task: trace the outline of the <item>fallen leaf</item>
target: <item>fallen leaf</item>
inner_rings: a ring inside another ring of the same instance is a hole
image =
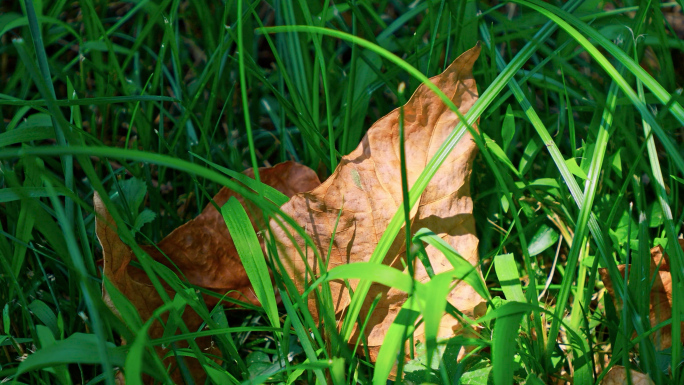
[[[399,145],[399,109],[395,109],[372,125],[356,150],[343,158],[333,174],[322,184],[312,191],[298,194],[282,207],[310,236],[329,270],[341,264],[368,261],[387,225],[402,203]],[[474,266],[478,266],[477,244],[470,192],[470,176],[477,148],[470,134],[466,133],[428,185],[415,208],[410,213],[412,230],[427,228],[438,234]],[[406,161],[408,183],[410,188],[441,144],[459,122],[458,117],[426,86],[421,84],[404,107]],[[454,102],[462,114],[466,113],[479,97],[471,69],[479,55],[480,47],[476,46],[459,57],[441,74],[430,79]],[[303,291],[313,278],[306,274],[306,263],[317,277],[321,271],[312,251],[306,248],[304,240],[287,225],[281,228],[272,222],[273,233],[288,275],[294,277],[299,291]],[[365,319],[370,304],[379,293],[382,297],[365,330],[370,348],[380,346],[389,327],[408,295],[398,290],[375,284],[370,290],[359,319]],[[450,303],[472,317],[484,300],[466,283],[458,282],[448,297]],[[382,262],[405,272],[405,232],[401,231]],[[343,282],[331,281],[330,286],[338,319],[350,303],[350,296]],[[427,246],[428,252],[435,274],[453,269],[447,259],[432,246]],[[452,336],[459,322],[450,316],[442,318],[439,336]],[[424,283],[429,277],[423,265],[417,262],[414,278]],[[318,314],[314,294],[308,297],[308,305],[315,318]],[[306,261],[299,255],[296,247],[307,252]],[[332,252],[327,256],[332,237]],[[356,288],[357,282],[351,282],[352,289]],[[294,244],[287,234],[294,235]],[[333,232],[339,214],[339,223]],[[419,330],[413,335],[421,336]]]
[[[667,12],[663,12],[663,15],[672,28],[676,35],[680,39],[684,39],[684,15],[681,5],[670,8]]]
[[[213,205],[209,204],[199,216],[176,229],[155,246],[141,246],[152,258],[175,271],[180,270],[189,283],[212,290],[219,294],[256,304],[258,303],[221,214]],[[104,275],[132,302],[144,322],[164,303],[144,272],[130,264],[136,258],[131,248],[119,238],[116,225],[99,196],[95,193],[94,202],[96,213],[96,232],[103,249]],[[261,181],[290,197],[298,192],[312,189],[321,183],[314,171],[305,166],[292,162],[285,162],[270,168],[259,169]],[[231,190],[223,187],[213,199],[220,208],[230,197],[235,196],[246,208],[248,213],[252,213],[252,223],[256,231],[260,230],[256,219],[261,217],[259,209]],[[198,330],[204,321],[189,307],[183,314],[183,320],[191,331]],[[188,366],[197,383],[204,383],[205,373],[196,359],[188,360]],[[205,337],[196,339],[200,348],[218,356],[221,352],[211,344],[211,338]],[[161,338],[164,332],[164,326],[155,321],[149,331],[150,338]],[[219,301],[213,296],[203,296],[210,309]],[[103,287],[104,300],[113,311],[117,311]],[[169,352],[157,345],[156,349],[160,357]],[[180,372],[174,371],[172,378],[176,381],[181,381]],[[250,168],[243,173],[253,179],[253,172]],[[171,357],[165,364],[173,363],[175,359]],[[167,288],[171,297],[176,294]],[[182,348],[188,344],[179,344]]]
[[[671,318],[672,308],[672,283],[670,270],[669,257],[663,250],[662,246],[656,246],[650,250],[651,256],[650,272],[651,276],[654,280],[650,295],[649,308],[650,312],[649,316],[651,328],[656,325]],[[671,325],[666,325],[651,336],[657,349],[661,351],[670,348],[672,344]],[[606,268],[600,268],[599,273],[607,291],[613,299],[616,309],[620,310],[622,307],[622,302],[615,294],[614,287]],[[625,264],[617,266],[623,278],[625,271]],[[684,239],[679,239],[680,246],[684,249]],[[682,335],[681,343],[684,343],[684,335]],[[682,325],[684,328],[684,321]]]
[[[603,379],[601,383],[603,385],[628,385],[627,372],[625,367],[616,365],[611,368]],[[634,370],[630,370],[631,380],[632,385],[654,385],[653,381],[650,378],[647,374],[641,373]]]

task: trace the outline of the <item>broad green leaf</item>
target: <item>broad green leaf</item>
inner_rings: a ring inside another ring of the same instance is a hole
[[[53,333],[53,337],[56,338],[60,335],[59,330],[57,323],[57,318],[55,314],[49,306],[40,300],[35,300],[29,304],[29,311],[35,316]]]
[[[572,174],[583,179],[584,180],[588,179],[588,177],[585,171],[579,166],[574,158],[570,158],[565,160],[565,163],[569,170]]]
[[[525,296],[524,296],[516,263],[513,254],[509,254],[499,255],[494,258],[494,260],[496,271],[500,284],[507,299],[513,301],[522,302],[526,302]]]
[[[492,372],[493,366],[490,364],[482,367],[478,366],[476,369],[469,370],[462,375],[459,380],[458,385],[487,385],[491,383]]]
[[[156,213],[155,213],[149,209],[144,209],[141,213],[137,215],[134,225],[132,229],[134,231],[140,231],[140,230],[144,225],[153,221],[156,217]]]
[[[558,232],[554,229],[544,224],[537,230],[537,231],[532,238],[529,245],[529,250],[530,256],[536,256],[557,243],[559,236]]]
[[[117,186],[113,187],[113,192],[110,196],[113,202],[121,208],[127,208],[130,212],[132,218],[136,218],[140,207],[147,193],[147,186],[144,180],[137,178],[130,178],[125,180],[117,182]]]

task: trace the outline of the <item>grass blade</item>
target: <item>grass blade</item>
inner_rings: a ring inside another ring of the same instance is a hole
[[[221,209],[221,213],[225,221],[243,265],[257,297],[266,311],[272,326],[279,327],[280,323],[275,295],[271,281],[269,270],[258,239],[248,216],[241,204],[235,197],[231,197]]]

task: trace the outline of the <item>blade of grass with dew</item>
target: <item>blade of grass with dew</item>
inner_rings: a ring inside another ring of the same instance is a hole
[[[214,53],[219,59],[212,62],[212,68],[210,72],[213,76],[213,80],[211,84],[211,90],[204,114],[204,118],[201,127],[205,130],[212,126],[212,122],[214,118],[219,91],[219,87],[221,84],[221,78],[223,73],[222,68],[222,63],[228,49],[233,41],[227,34],[225,27],[221,26],[218,40],[219,44]],[[229,15],[231,2],[224,2],[223,11],[221,21],[226,26]],[[216,127],[220,122],[225,110],[225,105],[230,98],[226,98],[223,109],[221,109],[218,116],[215,120],[216,122],[214,132],[209,135],[210,141],[213,141],[216,131]],[[234,89],[234,84],[231,88]]]
[[[126,82],[127,77],[125,75],[117,57],[114,45],[106,32],[95,6],[92,2],[84,2],[81,8],[83,15],[83,19],[86,19],[85,24],[90,26],[92,37],[96,34],[98,35],[98,39],[92,39],[92,41],[103,41],[107,49],[108,56],[107,64],[101,63],[102,64],[99,68],[106,68],[116,74],[115,78],[119,83],[119,92],[125,95],[129,94]]]

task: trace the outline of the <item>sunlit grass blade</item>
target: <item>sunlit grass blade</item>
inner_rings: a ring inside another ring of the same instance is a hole
[[[494,333],[492,337],[492,358],[494,385],[509,385],[514,383],[513,373],[515,368],[514,363],[517,347],[517,337],[523,313],[519,313],[498,317],[494,328]]]
[[[533,126],[544,143],[555,164],[572,195],[578,207],[582,207],[584,203],[585,199],[584,195],[573,175],[568,168],[563,157],[548,131],[524,94],[522,90],[513,78],[509,83],[510,88],[531,122]],[[592,213],[588,224],[595,242],[608,269],[615,285],[618,293],[629,302],[629,295],[621,281],[617,279],[620,275],[617,269],[617,265],[610,259],[612,254],[597,220]],[[497,65],[502,69],[507,67],[500,56],[497,51]],[[487,43],[489,35],[485,28],[480,28]]]
[[[525,302],[525,298],[520,281],[519,275],[513,254],[502,254],[504,255],[499,255],[494,258],[494,262],[498,278],[506,299],[519,302]]]
[[[269,270],[258,239],[247,214],[241,204],[235,197],[231,197],[221,209],[221,212],[235,245],[237,251],[257,297],[264,308],[272,326],[279,327],[280,323],[274,289],[271,280]]]
[[[189,153],[205,162],[209,165],[235,179],[251,189],[255,192],[259,192],[260,189],[263,193],[265,198],[269,200],[278,206],[281,206],[289,200],[289,198],[281,192],[274,188],[263,183],[258,182],[242,173],[234,171],[210,161],[192,152]]]
[[[662,104],[670,106],[670,111],[680,123],[684,125],[684,109],[677,101],[673,101],[672,96],[642,68],[620,49],[594,29],[572,15],[553,6],[534,0],[513,0],[519,3],[530,7],[547,17],[572,36],[604,69],[630,100],[634,106],[641,114],[643,119],[651,126],[682,175],[684,175],[684,160],[670,138],[656,120],[653,114],[644,103],[638,98],[637,94],[604,55],[600,53],[594,45],[576,29],[567,22],[571,22],[597,42],[617,59],[625,68],[629,70],[652,91]]]
[[[409,297],[402,307],[394,321],[388,330],[383,344],[380,348],[376,362],[372,381],[373,385],[385,385],[397,359],[403,360],[403,357],[396,357],[405,341],[405,336],[410,335],[413,331],[420,312],[419,307],[415,298]]]
[[[428,229],[420,229],[415,232],[414,241],[418,240],[423,241],[432,246],[444,254],[447,259],[452,265],[454,274],[460,279],[468,283],[482,298],[487,299],[491,298],[486,284],[478,273],[475,266],[473,266],[464,258],[448,243]]]

